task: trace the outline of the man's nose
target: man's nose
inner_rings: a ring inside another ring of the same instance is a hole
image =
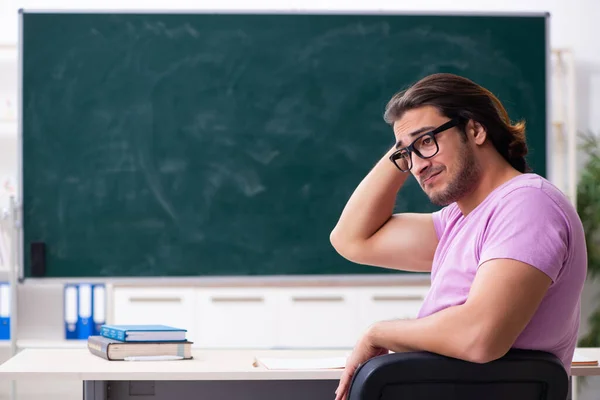
[[[418,177],[420,177],[431,165],[431,163],[429,159],[424,159],[418,156],[414,153],[411,154],[413,166],[412,164],[413,173]]]

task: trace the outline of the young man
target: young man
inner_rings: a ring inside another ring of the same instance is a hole
[[[383,321],[372,325],[358,342],[348,361],[336,394],[338,400],[346,397],[351,378],[358,365],[373,357],[389,352],[427,351],[482,364],[501,357],[511,348],[544,350],[556,354],[569,373],[580,321],[580,298],[587,271],[587,255],[583,228],[577,213],[566,197],[547,180],[529,171],[526,161],[525,127],[523,123],[512,124],[501,102],[486,89],[465,78],[449,74],[434,74],[423,79],[407,90],[394,96],[386,107],[385,120],[392,125],[396,143],[363,180],[352,195],[330,237],[332,245],[344,257],[356,263],[404,270],[431,272],[431,288],[416,320]],[[432,214],[392,214],[396,196],[409,174],[413,175],[432,202],[444,208]]]

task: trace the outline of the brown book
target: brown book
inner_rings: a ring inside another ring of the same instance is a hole
[[[185,359],[192,359],[191,348],[192,342],[188,341],[160,342],[124,342],[100,336],[89,336],[87,344],[88,350],[95,355],[110,361],[117,360],[123,360],[127,357],[152,356],[179,356]]]

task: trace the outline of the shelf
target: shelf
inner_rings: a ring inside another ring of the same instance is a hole
[[[49,348],[54,349],[58,348],[65,349],[72,349],[87,348],[87,340],[50,340],[28,339],[21,339],[17,341],[17,347],[24,349],[25,348]]]

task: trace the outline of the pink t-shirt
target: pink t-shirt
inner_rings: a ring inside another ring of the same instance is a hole
[[[419,313],[419,319],[448,307],[464,303],[467,299],[471,285],[479,266],[490,259],[507,258],[518,260],[537,268],[553,279],[550,288],[532,319],[514,343],[514,348],[542,350],[550,352],[560,358],[569,374],[573,354],[577,339],[580,320],[580,299],[587,270],[587,255],[583,228],[578,214],[567,198],[547,180],[535,174],[523,174],[512,179],[496,189],[465,218],[455,202],[434,213],[433,219],[439,242],[434,258],[431,275],[431,287]]]

